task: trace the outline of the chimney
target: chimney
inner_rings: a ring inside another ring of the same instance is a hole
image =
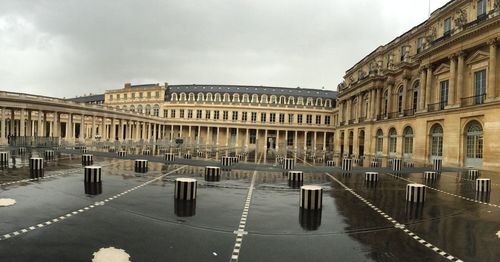
[[[131,88],[131,83],[125,83],[124,86],[125,89]]]

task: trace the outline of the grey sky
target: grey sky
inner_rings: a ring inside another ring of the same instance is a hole
[[[202,84],[239,84],[321,88],[336,89],[346,69],[380,45],[386,43],[426,19],[428,12],[427,0],[253,0],[180,0],[176,1],[130,0],[111,1],[97,0],[48,0],[42,1],[0,0],[0,90],[70,97],[122,87],[125,82],[139,83]],[[431,11],[441,6],[448,0],[431,0]]]

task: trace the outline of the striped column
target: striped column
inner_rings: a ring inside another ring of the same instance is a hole
[[[167,162],[174,162],[175,160],[175,154],[173,153],[166,153],[164,159]]]
[[[433,166],[432,169],[436,171],[441,171],[442,167],[442,159],[433,159],[432,164],[433,162]]]
[[[377,182],[378,180],[378,172],[365,172],[365,181],[370,182]]]
[[[469,169],[467,172],[467,178],[470,179],[477,179],[479,176],[479,170],[475,169]]]
[[[175,181],[175,189],[174,193],[175,199],[184,200],[194,200],[196,199],[197,187],[197,181],[196,179],[188,178],[177,178]]]
[[[221,159],[221,166],[230,166],[232,163],[231,158],[226,156],[222,156]]]
[[[401,159],[393,159],[392,164],[392,170],[395,171],[401,171],[402,161]]]
[[[220,167],[212,166],[206,166],[205,169],[204,173],[204,177],[206,181],[219,181],[220,179],[221,170]]]
[[[341,166],[342,170],[349,171],[353,170],[352,169],[352,159],[348,158],[343,158],[342,160],[342,164]]]
[[[410,202],[418,203],[422,203],[425,201],[425,197],[426,189],[425,185],[411,183],[413,184],[407,184],[406,189],[406,200]]]
[[[137,159],[135,160],[134,171],[137,172],[144,173],[148,171],[148,160],[141,159]]]
[[[55,155],[54,150],[45,150],[44,152],[44,156],[46,160],[53,160]]]
[[[192,200],[185,200],[175,199],[174,202],[174,212],[176,216],[181,217],[190,217],[195,215],[196,213],[196,199]]]
[[[17,151],[18,154],[21,155],[27,154],[26,153],[27,151],[25,147],[19,147]]]
[[[119,158],[120,157],[126,157],[127,156],[127,152],[123,150],[121,150],[117,152]]]
[[[317,210],[308,210],[301,208],[299,210],[299,222],[301,226],[304,230],[311,231],[317,230],[320,226],[321,225],[322,211],[321,209]]]
[[[93,163],[93,155],[91,154],[82,154],[82,165],[86,166],[94,164]]]
[[[300,207],[309,210],[317,210],[322,209],[322,199],[323,191],[321,187],[320,186],[312,185],[306,185],[301,187],[300,196]]]
[[[380,167],[380,160],[378,159],[373,159],[370,164],[370,167],[375,167],[373,168]]]
[[[0,165],[7,165],[8,163],[9,156],[9,152],[0,152]]]
[[[297,182],[302,182],[304,176],[303,171],[287,171],[288,181]]]
[[[101,166],[85,166],[84,169],[84,181],[87,183],[96,183],[101,182],[101,178],[102,170]]]
[[[102,194],[102,182],[88,183],[90,182],[84,182],[84,188],[85,194],[92,195],[97,195]]]
[[[295,166],[295,159],[293,158],[284,158],[282,164],[282,169],[286,170],[290,170],[294,168]]]
[[[405,161],[404,164],[405,167],[409,168],[413,168],[414,167],[414,163],[410,161]]]
[[[184,155],[184,159],[192,159],[192,157],[191,153],[187,152],[189,153],[185,153]]]
[[[437,172],[433,171],[425,171],[424,174],[424,178],[425,180],[429,180],[432,181],[437,179]]]
[[[81,152],[82,154],[86,154],[88,151],[86,147],[82,147]]]
[[[491,190],[491,180],[488,178],[480,178],[476,179],[476,191],[479,192],[490,192]]]
[[[44,159],[39,157],[33,157],[29,159],[30,170],[42,170],[44,167]]]
[[[327,160],[326,162],[326,166],[331,167],[335,167],[335,160]]]
[[[239,158],[235,156],[236,157],[231,157],[231,160],[232,164],[235,164],[239,162]]]

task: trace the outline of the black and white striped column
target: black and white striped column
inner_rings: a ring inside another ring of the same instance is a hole
[[[191,153],[187,152],[189,153],[185,153],[184,155],[184,159],[192,159],[192,157]]]
[[[287,171],[288,181],[297,182],[302,182],[304,176],[303,171]]]
[[[442,167],[442,159],[433,159],[432,163],[433,165],[432,169],[435,171],[441,171]]]
[[[490,192],[491,190],[491,180],[488,178],[480,178],[476,179],[476,191],[479,192]]]
[[[352,169],[352,159],[348,158],[343,158],[342,160],[342,164],[341,166],[342,170],[349,171],[353,170]]]
[[[6,165],[8,164],[9,156],[9,152],[0,152],[0,164],[2,165]]]
[[[232,164],[235,164],[239,162],[239,158],[236,156],[232,157],[231,156],[231,160]]]
[[[365,172],[365,181],[370,182],[377,182],[378,180],[378,172]]]
[[[85,166],[84,169],[84,181],[87,183],[96,183],[101,182],[102,169],[101,166]]]
[[[186,200],[194,200],[196,199],[197,187],[197,181],[196,179],[188,178],[177,178],[175,181],[175,192],[174,190],[175,199]]]
[[[283,158],[282,163],[282,169],[287,170],[289,170],[294,169],[295,165],[295,159],[293,158]]]
[[[221,166],[226,166],[224,167],[231,166],[232,164],[232,160],[231,158],[226,156],[222,156],[221,159]]]
[[[331,167],[335,167],[335,160],[327,160],[326,162],[326,166]]]
[[[166,153],[164,159],[167,162],[174,162],[175,160],[175,154],[173,153]]]
[[[44,153],[44,158],[47,160],[53,160],[55,156],[55,154],[54,150],[45,150]]]
[[[380,167],[380,161],[377,159],[373,159],[370,164],[370,167],[375,167],[373,168]]]
[[[212,166],[206,166],[205,169],[205,173],[204,173],[206,180],[208,177],[210,181],[210,178],[220,177],[221,171],[220,167]]]
[[[392,162],[392,170],[395,171],[401,171],[402,161],[401,159],[393,159]]]
[[[97,195],[102,194],[102,182],[88,183],[90,182],[84,182],[84,188],[85,194],[92,195]]]
[[[120,157],[126,157],[127,156],[127,152],[123,150],[121,150],[117,152],[119,158]]]
[[[299,222],[302,228],[308,231],[311,231],[316,230],[321,226],[322,211],[321,209],[317,210],[308,210],[301,208],[299,210]]]
[[[19,147],[17,151],[19,155],[27,154],[26,153],[27,151],[25,147]]]
[[[405,167],[409,168],[413,168],[414,167],[414,163],[410,161],[405,161],[404,164]]]
[[[82,147],[81,152],[83,154],[84,154],[88,153],[88,151],[86,147]]]
[[[148,160],[142,159],[136,159],[135,161],[134,168],[135,172],[138,172],[143,173],[148,171]]]
[[[82,154],[82,165],[86,166],[94,164],[93,163],[93,155],[91,154]]]
[[[410,202],[419,203],[423,203],[425,200],[426,186],[421,184],[417,184],[411,183],[413,184],[407,184],[406,189],[406,200]]]
[[[301,187],[300,196],[300,207],[309,210],[317,210],[322,209],[322,200],[323,190],[320,186],[312,185],[306,185]]]
[[[437,172],[433,171],[425,171],[424,174],[424,179],[429,181],[433,181],[437,179],[437,174],[438,176]]]
[[[475,169],[469,169],[467,172],[467,178],[470,179],[477,179],[479,176],[479,170]]]
[[[174,212],[176,216],[181,217],[190,217],[195,215],[196,213],[196,199],[192,200],[186,200],[174,199]]]
[[[30,170],[42,170],[44,167],[44,159],[39,157],[33,157],[29,159]]]

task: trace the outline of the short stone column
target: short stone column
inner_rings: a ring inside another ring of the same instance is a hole
[[[127,152],[123,150],[121,150],[117,152],[119,158],[120,157],[126,157],[127,156]]]
[[[368,182],[377,182],[378,180],[378,172],[365,172],[365,181]]]
[[[191,153],[188,152],[184,154],[184,159],[192,159],[192,157]]]
[[[220,167],[212,166],[206,166],[205,168],[204,175],[205,181],[220,181],[221,170]]]
[[[85,166],[84,169],[84,181],[87,183],[97,183],[101,182],[102,169],[101,166]]]
[[[197,189],[197,181],[196,179],[188,178],[177,178],[175,181],[175,189],[174,193],[175,199],[184,200],[194,200],[196,199]]]
[[[164,160],[167,162],[174,162],[175,160],[175,154],[173,153],[166,153],[164,157]]]
[[[221,166],[228,167],[226,166],[231,166],[232,164],[232,160],[231,158],[226,156],[222,156],[221,159]]]
[[[283,158],[282,167],[282,169],[287,170],[289,170],[294,169],[295,165],[295,159],[293,158]]]
[[[54,160],[55,156],[55,154],[54,150],[45,150],[44,152],[44,156],[45,160]]]
[[[142,151],[142,155],[151,155],[151,150],[147,149],[145,149]]]
[[[322,209],[322,199],[323,191],[322,187],[314,185],[306,185],[301,187],[300,196],[300,207],[305,209],[308,210],[317,210]]]
[[[433,171],[425,171],[424,174],[424,179],[428,181],[433,181],[437,179],[437,174],[438,176],[437,172]]]
[[[407,184],[406,189],[406,200],[410,202],[418,203],[422,203],[425,201],[426,187],[425,185],[413,183],[411,184]]]
[[[475,169],[471,169],[467,170],[467,178],[473,180],[477,179],[479,176],[479,170]]]
[[[490,192],[491,190],[491,180],[488,178],[480,178],[476,179],[476,191],[479,192]]]
[[[137,172],[144,173],[148,171],[148,160],[142,159],[137,159],[135,160],[134,171]]]
[[[288,181],[295,182],[295,183],[302,182],[304,176],[303,171],[287,171]]]
[[[380,160],[378,159],[373,159],[370,163],[370,167],[375,168],[380,167]]]
[[[7,165],[9,160],[9,152],[2,151],[4,152],[0,152],[0,165]]]
[[[94,164],[93,163],[93,155],[91,154],[82,154],[82,165],[86,166]]]
[[[401,159],[393,159],[392,164],[392,170],[395,171],[401,171],[402,161]]]
[[[352,169],[352,159],[348,158],[343,158],[342,160],[342,164],[341,166],[342,170],[347,171],[351,171]]]
[[[335,167],[335,160],[327,160],[326,162],[326,166],[329,167]]]
[[[39,157],[33,157],[29,159],[29,162],[30,170],[43,170],[44,168],[44,159]]]
[[[434,171],[441,171],[442,167],[442,159],[433,159],[432,164],[433,165],[432,168]]]

